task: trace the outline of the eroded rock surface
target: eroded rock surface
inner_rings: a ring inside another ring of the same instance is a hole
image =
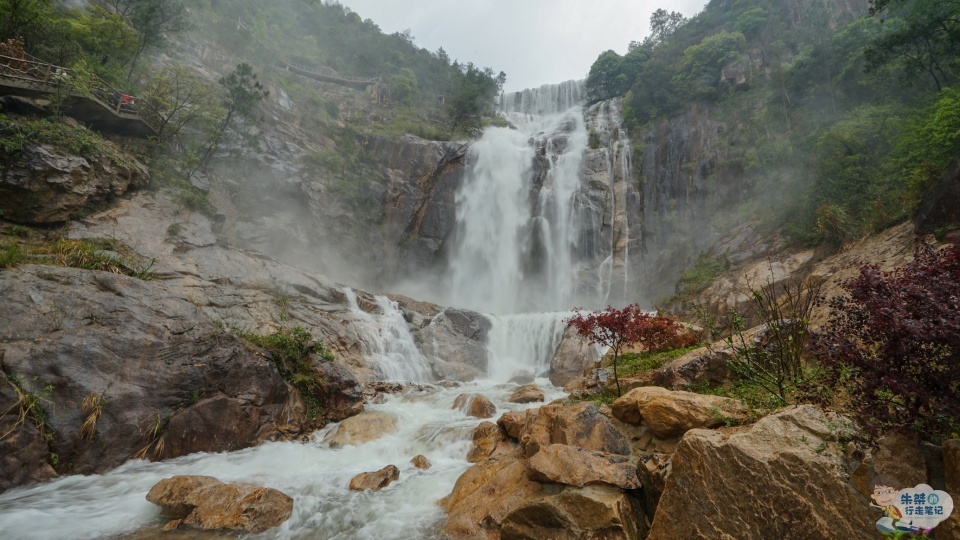
[[[490,418],[494,416],[497,410],[495,404],[483,395],[477,394],[461,394],[456,398],[452,408],[461,410],[465,414],[477,418]]]
[[[829,445],[837,446],[831,440],[833,423],[837,421],[811,405],[790,408],[762,419],[748,430],[728,435],[717,431],[699,429],[688,432],[681,441],[672,460],[672,470],[659,503],[649,536],[650,540],[705,538],[767,539],[774,538],[785,540],[831,538],[868,539],[877,537],[874,524],[878,517],[868,506],[868,501],[853,488],[842,456],[837,452],[823,451]]]
[[[182,520],[183,525],[210,530],[224,529],[258,533],[280,525],[289,519],[293,510],[293,498],[277,490],[243,483],[224,483],[210,476],[177,476],[162,480],[153,487],[146,496],[147,500],[162,507],[164,515],[176,520]]]
[[[512,403],[528,403],[543,402],[545,398],[543,390],[535,385],[525,385],[520,387],[509,396],[508,401]]]
[[[397,416],[381,411],[367,411],[344,420],[331,432],[324,441],[334,448],[350,445],[359,445],[376,439],[382,436],[396,431]]]
[[[350,489],[356,491],[363,491],[367,490],[374,491],[379,491],[398,479],[400,474],[399,469],[393,465],[389,465],[378,471],[361,473],[352,478],[349,485]]]
[[[0,173],[0,212],[5,218],[25,223],[46,224],[66,221],[88,206],[120,196],[133,188],[145,186],[149,176],[147,170],[128,155],[129,162],[120,161],[105,154],[92,155],[87,158],[68,154],[47,145],[25,144],[21,151],[13,154],[12,162],[5,165]]]
[[[0,339],[5,374],[24,380],[34,394],[51,385],[45,398],[46,419],[53,433],[50,449],[69,472],[85,474],[107,471],[139,453],[152,457],[168,458],[199,451],[231,451],[300,431],[304,413],[273,363],[250,352],[236,336],[217,327],[204,312],[160,281],[147,282],[122,275],[60,267],[28,266],[0,273]],[[93,436],[81,436],[81,427],[90,414],[81,408],[82,401],[93,394],[103,397]]]

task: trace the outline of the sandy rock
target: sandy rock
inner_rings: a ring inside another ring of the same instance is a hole
[[[665,439],[678,437],[690,429],[719,427],[729,423],[740,423],[748,418],[748,408],[738,400],[716,396],[711,396],[679,391],[672,391],[659,387],[645,387],[632,390],[615,401],[612,408],[614,416],[624,422],[634,424],[646,423],[658,438]]]
[[[625,456],[592,451],[581,448],[560,444],[543,446],[529,461],[531,472],[530,478],[541,483],[555,483],[581,487],[592,484],[608,484],[624,489],[639,489],[641,485],[635,465]]]
[[[505,413],[498,419],[497,423],[509,437],[519,440],[526,424],[528,416],[528,411],[510,411]]]
[[[411,463],[415,468],[423,470],[430,469],[432,465],[428,459],[424,455],[420,454],[411,459]]]
[[[202,529],[226,529],[258,533],[282,524],[292,515],[293,499],[280,491],[243,483],[224,483],[212,477],[202,476],[176,476],[159,481],[147,494],[147,500],[162,507],[165,516],[179,520],[185,525]]]
[[[672,459],[672,470],[656,511],[649,538],[653,540],[700,538],[810,540],[824,538],[867,539],[877,538],[874,524],[879,516],[867,505],[868,501],[852,487],[842,455],[837,452],[825,452],[821,449],[832,443],[832,423],[837,421],[811,405],[790,408],[762,419],[747,430],[728,435],[718,431],[698,429],[687,432]]]
[[[498,425],[485,421],[480,424],[475,430],[473,436],[473,444],[467,456],[467,461],[471,463],[476,463],[487,459],[499,451],[506,451],[509,447],[506,435]]]
[[[508,399],[509,402],[514,403],[526,403],[543,402],[545,398],[544,393],[540,388],[535,385],[524,385],[514,391]]]
[[[605,453],[627,455],[631,454],[631,444],[593,404],[581,402],[574,404],[548,404],[534,412],[530,412],[523,431],[519,440],[527,456],[535,455],[541,448],[551,444],[565,444]]]
[[[396,417],[392,414],[380,411],[367,411],[341,422],[337,429],[331,432],[324,441],[334,448],[350,445],[358,445],[371,441],[396,430]]]
[[[352,478],[349,485],[350,490],[361,491],[367,490],[374,491],[379,491],[386,487],[393,482],[399,479],[399,469],[393,465],[389,465],[378,471],[361,473]]]
[[[542,488],[541,484],[528,479],[524,462],[515,456],[501,454],[472,466],[457,481],[451,494],[440,502],[449,517],[443,531],[455,538],[465,538],[476,537],[489,530],[485,523],[495,525],[501,523],[507,515],[538,495]]]
[[[666,485],[666,481],[672,469],[671,462],[672,454],[657,452],[652,453],[641,456],[637,469],[637,473],[643,487],[643,503],[645,515],[653,516]]]
[[[496,412],[496,406],[487,398],[479,394],[461,394],[456,398],[452,408],[461,410],[469,416],[477,418],[490,418],[494,416]]]
[[[543,495],[527,502],[507,515],[501,525],[501,540],[537,540],[541,539],[564,540],[596,539],[629,540],[642,538],[646,528],[636,500],[615,487],[602,485],[596,485],[580,488],[564,488],[557,496]]]
[[[560,343],[557,348],[551,362],[551,367],[549,377],[552,384],[562,387],[584,374],[587,369],[593,367],[599,360],[596,348],[578,334],[575,329],[567,328]]]

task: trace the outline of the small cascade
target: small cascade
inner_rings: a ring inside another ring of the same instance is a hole
[[[563,336],[566,326],[565,321],[575,313],[568,311],[563,312],[531,313],[487,316],[492,324],[488,336],[487,346],[489,358],[487,376],[492,381],[503,382],[525,371],[539,377],[549,370],[552,357]]]
[[[350,287],[344,289],[351,312],[358,323],[356,327],[360,336],[364,355],[371,360],[376,367],[381,380],[395,382],[429,383],[433,381],[432,369],[426,359],[417,347],[397,303],[384,296],[378,295],[374,298],[381,311],[381,315],[373,315],[360,309],[356,295]]]

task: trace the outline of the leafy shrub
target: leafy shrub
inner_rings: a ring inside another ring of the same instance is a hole
[[[923,436],[936,441],[957,432],[960,416],[960,247],[954,246],[938,251],[922,245],[915,250],[914,261],[893,272],[882,272],[874,265],[865,265],[858,276],[844,283],[843,287],[849,296],[836,296],[828,302],[833,311],[829,321],[815,340],[817,354],[834,375],[832,381],[848,378],[858,420],[869,433],[875,435],[890,427],[909,426]]]
[[[721,273],[729,269],[730,265],[729,261],[725,257],[718,258],[706,253],[701,252],[698,257],[694,266],[683,273],[678,280],[676,287],[677,294],[696,294],[703,291],[709,284],[712,279],[716,277]]]
[[[0,268],[7,268],[15,266],[24,260],[25,256],[17,243],[10,242],[4,245],[0,245]]]
[[[748,314],[735,311],[721,318],[720,322],[704,316],[704,311],[699,309],[709,331],[717,337],[725,335],[727,344],[731,347],[734,357],[728,363],[731,370],[740,380],[771,395],[780,406],[788,403],[794,394],[807,387],[810,380],[816,377],[816,370],[811,374],[806,361],[810,345],[810,319],[813,309],[821,299],[822,282],[793,280],[779,285],[771,282],[757,289],[751,289],[752,308],[749,317],[765,326],[764,331],[755,337],[748,332]]]

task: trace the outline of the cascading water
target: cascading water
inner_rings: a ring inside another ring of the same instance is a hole
[[[352,289],[346,287],[344,291],[350,309],[357,323],[355,327],[361,338],[364,356],[374,362],[382,381],[425,383],[433,381],[432,369],[427,361],[416,345],[403,316],[396,303],[384,296],[378,295],[374,298],[381,311],[381,315],[373,315],[360,309],[356,295]]]
[[[469,169],[464,185],[457,195],[457,234],[449,269],[449,299],[454,305],[496,314],[569,309],[575,297],[576,286],[575,257],[581,227],[575,203],[581,187],[580,170],[589,139],[580,104],[582,82],[571,81],[560,85],[550,86],[502,97],[501,108],[519,129],[488,128],[470,149],[468,157]]]

